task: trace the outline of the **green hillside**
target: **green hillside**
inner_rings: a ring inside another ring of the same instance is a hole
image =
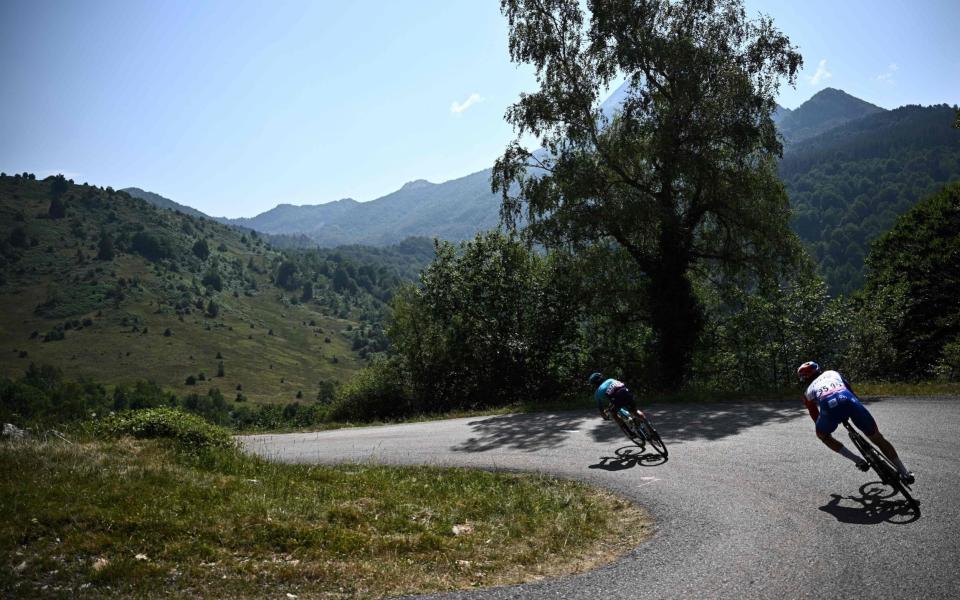
[[[393,270],[368,268],[365,282],[380,295],[375,296],[353,280],[361,268],[345,258],[319,254],[309,259],[317,268],[304,277],[298,261],[273,250],[254,233],[244,233],[205,219],[155,207],[121,192],[68,182],[59,177],[38,181],[26,175],[0,177],[0,308],[5,316],[0,324],[0,376],[20,376],[32,362],[58,366],[70,379],[83,377],[110,384],[150,379],[177,393],[202,392],[217,386],[230,401],[239,394],[251,402],[277,403],[316,399],[321,382],[343,382],[367,362],[358,356],[383,317],[391,286],[400,280]],[[333,282],[338,269],[342,272],[339,286]]]
[[[930,107],[910,106],[874,114],[848,123],[788,148],[781,162],[780,171],[795,211],[793,228],[808,245],[832,291],[848,293],[863,285],[863,264],[872,240],[891,227],[898,216],[905,213],[921,199],[937,191],[949,182],[960,180],[960,131],[951,127],[955,112],[950,106],[942,105]]]

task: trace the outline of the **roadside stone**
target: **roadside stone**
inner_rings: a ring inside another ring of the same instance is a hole
[[[30,434],[26,431],[17,427],[9,422],[3,425],[2,435],[1,433],[0,435],[3,439],[16,440],[20,440],[27,439]]]

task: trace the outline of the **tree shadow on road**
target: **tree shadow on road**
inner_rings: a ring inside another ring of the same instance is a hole
[[[578,412],[549,414],[511,414],[479,419],[468,423],[475,435],[463,443],[453,447],[453,451],[472,452],[483,452],[504,447],[527,451],[534,451],[558,446],[575,430],[579,429],[589,417],[586,413]]]
[[[727,403],[686,405],[660,404],[641,408],[650,418],[658,432],[667,444],[698,440],[716,440],[737,434],[749,428],[770,423],[781,423],[790,421],[807,415],[800,402],[771,402]],[[590,433],[597,442],[607,442],[623,436],[620,430],[604,422],[598,422]]]
[[[882,523],[901,524],[911,523],[919,519],[921,515],[919,507],[912,506],[903,498],[893,498],[897,491],[878,481],[865,484],[860,488],[860,496],[849,496],[845,497],[838,494],[831,494],[831,501],[818,509],[833,516],[839,521],[853,524],[870,525]],[[845,504],[840,503],[846,500],[850,501]]]
[[[615,456],[607,456],[601,457],[599,462],[587,467],[593,469],[600,469],[610,471],[618,471],[632,468],[635,466],[650,467],[664,464],[668,459],[654,452],[648,451],[633,445],[620,447],[614,452]]]
[[[453,447],[454,452],[484,452],[500,448],[534,451],[559,447],[574,430],[586,428],[594,441],[602,443],[625,440],[622,431],[613,423],[600,420],[593,411],[582,411],[530,414],[511,414],[477,419],[469,422],[473,435],[466,441]],[[808,415],[799,402],[778,401],[704,404],[660,404],[642,407],[650,416],[657,430],[668,445],[685,441],[720,439],[737,434],[749,428],[770,423],[785,422]]]

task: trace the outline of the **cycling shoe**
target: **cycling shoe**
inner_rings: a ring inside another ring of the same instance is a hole
[[[915,480],[914,474],[912,472],[908,472],[905,474],[900,474],[900,478],[902,482],[908,485],[914,484]]]

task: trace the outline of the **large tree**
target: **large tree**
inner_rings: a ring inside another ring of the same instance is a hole
[[[514,62],[533,65],[540,90],[523,96],[506,113],[518,136],[495,165],[493,186],[503,194],[502,217],[510,227],[524,222],[534,240],[550,245],[618,244],[628,252],[649,291],[645,317],[652,327],[660,383],[672,388],[682,382],[703,324],[703,312],[690,281],[694,271],[739,272],[746,267],[760,267],[777,254],[781,241],[789,237],[787,200],[774,166],[782,150],[771,116],[781,79],[793,84],[803,59],[767,17],[749,20],[740,0],[589,0],[587,15],[578,0],[502,0],[501,7],[510,25],[509,51]],[[630,83],[627,94],[616,116],[605,115],[600,106],[601,95],[623,77]],[[531,133],[543,146],[537,153],[526,150],[520,141]]]
[[[884,324],[890,333],[890,340],[896,355],[888,364],[879,365],[885,374],[903,378],[921,379],[928,376],[948,344],[960,343],[960,231],[960,183],[955,183],[920,201],[909,211],[900,217],[889,231],[874,241],[866,263],[868,269],[864,295],[868,299],[892,295],[900,299],[875,312],[874,318]]]

